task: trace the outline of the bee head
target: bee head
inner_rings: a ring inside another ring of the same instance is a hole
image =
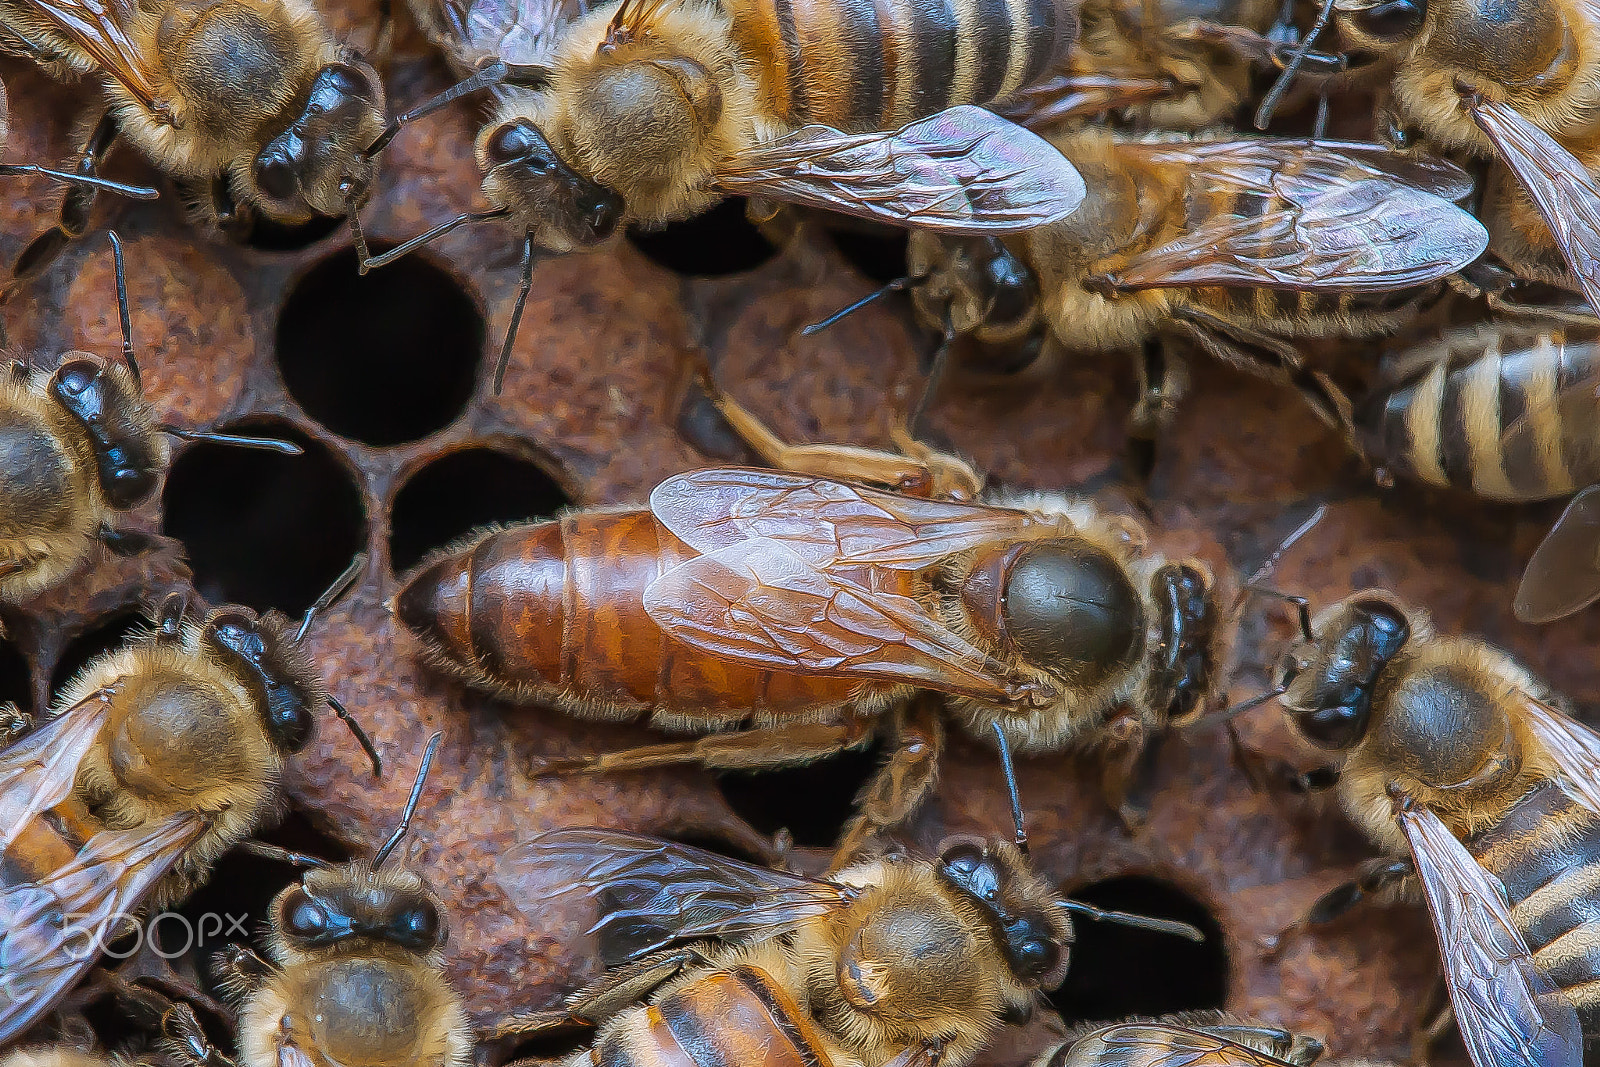
[[[201,631],[201,647],[215,657],[256,696],[268,737],[281,752],[292,754],[302,751],[313,734],[316,710],[327,700],[323,682],[309,656],[295,639],[294,625],[276,610],[261,616],[242,606],[228,606],[210,613]]]
[[[115,510],[129,510],[152,493],[168,454],[165,442],[156,431],[136,380],[126,367],[80,353],[68,357],[55,371],[48,382],[49,395],[70,415],[89,441],[95,458],[97,479],[106,503]]]
[[[1218,665],[1215,661],[1215,637],[1220,615],[1212,577],[1195,563],[1167,563],[1158,568],[1150,581],[1151,598],[1156,608],[1155,622],[1158,638],[1150,648],[1151,672],[1145,686],[1149,705],[1180,726],[1203,710],[1203,702],[1212,690]]]
[[[359,210],[369,199],[379,163],[367,150],[386,129],[385,99],[379,78],[371,66],[352,54],[318,69],[300,112],[286,129],[270,140],[253,159],[248,178],[258,201],[274,216],[301,222],[313,215],[342,216]]]
[[[484,174],[484,192],[490,202],[508,207],[517,226],[533,234],[536,245],[557,253],[600,244],[613,235],[626,208],[618,193],[576,172],[561,159],[537,125],[523,117],[487,127],[479,137],[477,148],[478,162]]]
[[[359,939],[386,943],[419,955],[428,955],[447,940],[437,897],[419,875],[403,867],[380,869],[364,861],[307,871],[300,883],[284,890],[272,904],[273,927],[291,949],[303,951],[351,943]]]
[[[1381,675],[1409,639],[1411,626],[1403,610],[1380,596],[1362,595],[1348,601],[1317,631],[1315,644],[1301,643],[1287,655],[1279,683],[1286,687],[1281,702],[1299,732],[1315,746],[1341,752],[1353,748],[1366,737],[1372,717],[1374,691]]]

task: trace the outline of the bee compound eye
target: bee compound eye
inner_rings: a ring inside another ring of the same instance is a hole
[[[485,149],[490,164],[498,165],[514,161],[522,161],[541,170],[548,167],[548,159],[540,158],[540,150],[545,147],[544,141],[532,126],[524,122],[503,124],[490,138]]]
[[[293,166],[289,161],[280,157],[271,157],[257,161],[254,174],[256,183],[263,192],[276,200],[286,200],[293,197],[298,186],[298,179]]]
[[[285,902],[282,921],[285,929],[291,935],[306,939],[319,939],[328,932],[330,924],[327,912],[301,889],[296,888]]]
[[[1364,10],[1357,18],[1357,25],[1365,33],[1381,40],[1397,40],[1411,36],[1421,27],[1425,13],[1425,7],[1414,0],[1387,0],[1389,1]]]

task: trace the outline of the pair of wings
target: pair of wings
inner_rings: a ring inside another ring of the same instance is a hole
[[[1584,1038],[1573,1003],[1534,965],[1531,952],[1512,918],[1503,887],[1434,814],[1404,796],[1397,801],[1396,818],[1410,845],[1435,928],[1460,1031],[1476,1067],[1582,1067]],[[1530,696],[1522,696],[1533,733],[1558,765],[1565,790],[1582,805],[1600,813],[1600,735]]]
[[[1376,293],[1419,286],[1444,278],[1476,260],[1489,244],[1483,225],[1454,203],[1471,193],[1472,180],[1454,164],[1427,156],[1412,156],[1369,143],[1250,138],[1215,142],[1118,143],[1116,155],[1133,167],[1186,172],[1186,197],[1198,210],[1180,237],[1138,253],[1106,277],[1113,289],[1124,291],[1200,286],[1255,287],[1330,293]]]
[[[17,4],[91,57],[102,72],[122,85],[131,96],[153,112],[163,115],[167,109],[165,102],[159,98],[149,61],[128,33],[138,14],[136,0],[17,0]]]
[[[1060,1067],[1295,1067],[1287,1061],[1232,1039],[1209,1028],[1153,1020],[1118,1024],[1076,1038]]]
[[[910,497],[826,479],[755,468],[712,468],[670,477],[652,492],[649,506],[658,523],[698,554],[659,576],[642,594],[645,611],[667,634],[702,651],[755,668],[900,682],[1005,703],[1019,698],[1016,680],[1000,665],[935,618],[918,601],[881,586],[895,584],[893,572],[922,571],[958,553],[991,544],[1030,540],[1060,532],[1063,526],[1019,510]]]
[[[121,923],[135,914],[145,896],[205,830],[205,823],[194,815],[180,815],[138,830],[103,830],[90,839],[70,862],[37,881],[0,885],[0,1048],[19,1035],[66,994],[121,930]],[[71,795],[79,763],[105,724],[105,693],[91,694],[0,754],[0,857],[4,856],[26,824]]]
[[[624,831],[578,828],[544,832],[501,855],[496,876],[512,901],[546,928],[556,924],[589,942],[579,957],[600,960],[610,968],[659,950],[698,941],[738,942],[775,938],[854,899],[856,890],[841,885],[744,863],[699,848]]]

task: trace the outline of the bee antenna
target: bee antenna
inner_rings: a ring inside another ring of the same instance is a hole
[[[551,75],[548,67],[535,64],[512,64],[499,59],[470,76],[430,98],[414,108],[392,119],[376,139],[363,153],[369,159],[384,150],[403,127],[444,107],[463,96],[506,82],[527,89],[541,89]]]
[[[1028,840],[1011,751],[1008,740],[1000,723],[997,721],[992,724],[997,741],[1003,770],[1007,784],[1015,831],[1015,845],[1025,857],[1028,853]]]
[[[372,865],[374,869],[380,868],[399,844],[407,832],[420,798],[429,771],[442,737],[442,732],[435,732],[429,740],[413,787],[399,824],[389,839],[376,853]]]
[[[298,644],[304,637],[315,618],[330,607],[353,585],[366,565],[367,554],[363,552],[357,554],[346,568],[311,606],[306,610],[293,641]]]
[[[0,164],[0,176],[12,176],[31,175],[66,184],[76,184],[114,193],[133,199],[144,200],[154,200],[159,198],[159,191],[154,188],[127,184],[93,176],[70,173],[47,168],[34,164]]]
[[[131,333],[131,317],[127,294],[125,267],[121,241],[115,231],[107,229],[107,236],[112,249],[119,318],[122,336],[122,354],[136,385],[142,386],[142,378],[139,367],[135,359]]]
[[[1259,107],[1253,122],[1257,129],[1264,131],[1270,123],[1272,114],[1305,61],[1313,43],[1326,27],[1332,16],[1335,0],[1322,0],[1318,15],[1311,29],[1297,47]]]
[[[1105,910],[1083,902],[1070,899],[1062,899],[1056,903],[1068,911],[1094,921],[1109,922],[1181,937],[1197,943],[1205,942],[1206,936],[1200,929],[1188,923],[1117,911]]]
[[[802,336],[812,336],[830,327],[851,314],[876,302],[893,293],[911,288],[926,281],[928,276],[924,275],[908,275],[893,279],[871,293],[820,321],[808,325],[801,330]]]
[[[494,372],[492,385],[493,395],[498,396],[502,393],[504,376],[508,367],[514,342],[531,288],[533,269],[536,260],[534,234],[530,231],[524,234],[524,246],[521,267],[521,278],[519,291],[508,328]]]
[[[1287,684],[1280,684],[1264,692],[1249,698],[1242,702],[1204,716],[1187,725],[1185,730],[1198,730],[1221,723],[1228,722],[1239,715],[1280,697],[1287,691]]]
[[[508,207],[485,212],[466,212],[447,222],[405,242],[386,252],[374,257],[364,259],[358,266],[360,273],[387,265],[465,224],[474,224],[506,217],[511,213]]]
[[[369,759],[372,765],[374,779],[382,779],[382,761],[373,743],[359,723],[339,700],[330,695],[325,698],[328,706],[345,725]]]
[[[244,841],[239,846],[239,851],[295,866],[324,869],[334,866],[329,861],[302,853],[296,852],[263,842],[255,841]]]
[[[347,220],[351,233],[353,245],[357,256],[358,275],[364,276],[371,268],[369,249],[363,230],[360,223],[358,210],[352,207],[347,216]]]
[[[182,440],[214,443],[274,452],[287,455],[303,455],[305,450],[297,444],[280,439],[191,430],[168,423],[163,423],[158,427],[161,432]]]

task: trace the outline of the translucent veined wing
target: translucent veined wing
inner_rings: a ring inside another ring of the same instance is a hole
[[[672,637],[701,650],[751,666],[809,674],[884,679],[990,700],[1015,701],[1022,693],[995,662],[932,617],[914,599],[844,581],[804,560],[784,543],[768,538],[757,538],[693,558],[663,574],[646,588],[642,601],[649,616]]]
[[[731,942],[776,937],[855,898],[853,888],[743,863],[699,848],[618,830],[575,828],[544,832],[504,853],[498,861],[497,879],[517,906],[546,924],[554,913],[570,917],[570,908],[578,908],[577,934],[594,939],[607,965],[614,966],[665,947],[705,939]]]
[[[1255,137],[1226,140],[1159,142],[1125,146],[1155,164],[1194,166],[1207,175],[1219,177],[1226,185],[1262,195],[1270,194],[1286,168],[1291,180],[1297,178],[1315,186],[1346,180],[1396,179],[1412,188],[1456,202],[1472,194],[1475,180],[1463,168],[1445,159],[1423,153],[1405,152],[1372,142]]]
[[[1484,131],[1504,161],[1524,184],[1591,307],[1600,313],[1600,192],[1586,167],[1552,137],[1506,104],[1477,99],[1469,102],[1468,108],[1476,124]]]
[[[1398,799],[1396,817],[1409,842],[1436,931],[1458,1025],[1476,1067],[1582,1067],[1583,1036],[1574,1007],[1533,964],[1528,947],[1512,919],[1502,886],[1482,867],[1435,815],[1407,796]]]
[[[98,691],[41,725],[19,741],[0,752],[0,857],[5,853],[32,817],[57,805],[71,794],[81,760],[95,741],[105,721],[111,690]]]
[[[1595,812],[1600,812],[1600,736],[1586,725],[1525,693],[1522,697],[1528,721],[1535,736],[1557,762],[1565,780],[1562,784],[1567,792]]]
[[[71,989],[120,930],[118,925],[136,912],[147,893],[205,831],[205,822],[193,814],[181,814],[143,829],[102,831],[88,841],[73,860],[41,881],[0,887],[0,1046],[21,1033]]]
[[[649,498],[652,513],[674,535],[701,552],[713,552],[756,537],[776,539],[808,563],[823,568],[872,565],[893,569],[922,569],[956,553],[997,541],[1034,539],[1061,532],[1064,525],[1018,510],[913,497],[815,477],[754,468],[712,468],[670,477],[658,485]]]
[[[1110,1026],[1083,1036],[1074,1043],[1061,1067],[1289,1067],[1286,1061],[1207,1030],[1188,1025],[1151,1021]]]
[[[410,0],[415,20],[433,45],[443,52],[458,76],[467,77],[496,58],[514,66],[536,66],[549,64],[557,42],[569,22],[590,10],[588,0]]]
[[[163,114],[168,110],[165,102],[158,100],[148,62],[129,35],[128,30],[138,13],[132,0],[17,0],[23,9],[41,18],[53,29],[79,46],[93,58],[103,72],[120,83],[147,108]]]
[[[1128,147],[1127,151],[1185,169],[1197,203],[1216,205],[1230,203],[1238,210],[1215,210],[1201,216],[1179,238],[1138,254],[1108,277],[1113,288],[1127,290],[1213,285],[1277,288],[1300,291],[1379,292],[1416,287],[1452,275],[1478,258],[1489,244],[1483,225],[1454,203],[1374,165],[1371,152],[1354,153],[1334,143],[1243,141]],[[1450,170],[1401,156],[1395,167],[1432,186],[1455,192]]]
[[[1577,611],[1600,599],[1600,487],[1590,486],[1577,493],[1530,558],[1514,599],[1514,614],[1519,620],[1529,623],[1549,622]]]
[[[715,184],[728,193],[748,194],[896,225],[957,234],[979,235],[1018,231],[1056,221],[1076,210],[1086,194],[1082,178],[1061,153],[1037,135],[982,108],[962,104],[889,133],[849,134],[821,125],[807,126],[785,137],[738,152],[719,172]]]

